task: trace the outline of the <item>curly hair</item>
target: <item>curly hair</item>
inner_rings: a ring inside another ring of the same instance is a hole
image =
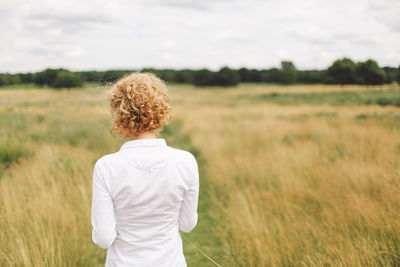
[[[171,112],[171,100],[168,93],[168,90],[164,82],[151,73],[143,73],[135,72],[117,81],[108,91],[108,98],[111,109],[111,134],[115,135],[122,139],[127,138],[135,137],[146,131],[161,130],[163,126],[167,124],[171,119],[170,110]]]

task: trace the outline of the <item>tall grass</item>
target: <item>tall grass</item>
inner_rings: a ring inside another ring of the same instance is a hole
[[[195,145],[200,148],[207,161],[207,175],[213,186],[211,200],[213,204],[211,213],[218,214],[221,223],[217,226],[227,252],[238,266],[400,266],[400,152],[398,148],[400,108],[389,108],[354,106],[285,106],[241,101],[241,105],[224,105],[229,100],[220,98],[221,105],[195,106],[193,113],[187,106],[178,112],[187,112],[187,125]],[[367,118],[360,120],[360,114],[375,114],[372,119]],[[320,114],[335,114],[335,116],[324,116]],[[203,92],[205,99],[208,92]]]
[[[34,97],[30,98],[15,92],[4,91],[1,104],[3,108],[0,114],[0,158],[3,163],[0,179],[0,266],[95,266],[104,264],[104,252],[96,247],[91,241],[90,215],[91,187],[91,179],[93,164],[103,151],[116,147],[117,141],[99,132],[107,130],[107,121],[102,113],[98,113],[91,107],[82,107],[82,97],[69,95],[78,93],[68,93],[66,98],[64,92],[38,91],[27,91]],[[49,98],[53,98],[50,105],[39,105],[47,102]],[[90,115],[90,120],[81,118]],[[98,96],[97,101],[102,101]],[[86,91],[84,95],[90,95]]]
[[[2,91],[0,101],[0,266],[104,266],[106,252],[94,245],[91,239],[90,210],[92,173],[95,160],[106,153],[111,153],[118,150],[123,141],[110,136],[108,123],[109,113],[106,104],[103,90],[62,91],[41,90],[37,91]],[[222,250],[215,233],[207,233],[211,220],[207,214],[207,201],[201,201],[199,208],[200,220],[196,228],[184,241],[184,251],[188,264],[195,266],[207,266],[208,260],[197,251],[199,245],[205,252]],[[172,122],[163,129],[162,134],[169,145],[190,151],[202,162],[199,150],[191,144],[191,139],[184,131],[178,115]],[[201,195],[207,194],[205,184],[202,182]],[[200,171],[204,172],[201,164]]]
[[[191,234],[185,235],[196,247],[185,241],[184,248],[189,266],[215,266],[196,249],[198,248],[223,266],[400,266],[400,167],[399,130],[400,108],[393,106],[336,104],[332,106],[322,103],[281,105],[268,101],[260,101],[256,98],[276,89],[258,87],[212,90],[195,90],[191,88],[172,88],[174,121],[164,129],[163,135],[170,145],[189,150],[198,157],[201,172],[199,214],[199,224]],[[20,91],[4,90],[0,92],[0,234],[0,266],[103,266],[106,253],[91,242],[90,210],[92,168],[96,159],[105,153],[115,152],[123,142],[108,135],[108,112],[102,90],[86,90],[56,91],[43,89]],[[288,93],[311,93],[303,86],[282,88]],[[311,87],[312,92],[323,92],[324,88]],[[344,89],[330,86],[330,90],[339,92]],[[246,99],[236,96],[249,95]],[[354,87],[354,94],[360,89]]]

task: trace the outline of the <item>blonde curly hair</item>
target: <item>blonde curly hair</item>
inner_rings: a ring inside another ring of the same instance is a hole
[[[168,90],[164,82],[151,73],[143,73],[135,72],[117,81],[108,91],[108,98],[111,109],[111,134],[115,135],[122,139],[135,137],[144,132],[154,130],[158,133],[171,119],[170,110],[171,112],[171,100],[168,93]]]

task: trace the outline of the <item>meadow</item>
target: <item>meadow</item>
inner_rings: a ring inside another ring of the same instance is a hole
[[[173,102],[173,121],[164,128],[161,134],[170,146],[189,150],[197,157],[200,169],[199,223],[192,233],[184,234],[184,252],[189,266],[269,266],[400,266],[400,89],[394,85],[379,87],[316,85],[279,86],[243,84],[235,88],[199,88],[182,85],[170,85]],[[102,155],[116,151],[124,141],[112,137],[109,132],[109,113],[103,87],[65,90],[35,89],[0,89],[0,266],[103,266],[106,253],[91,242],[90,212],[92,172],[95,161]]]

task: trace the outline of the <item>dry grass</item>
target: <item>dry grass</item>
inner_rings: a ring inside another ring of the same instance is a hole
[[[88,220],[90,223],[90,195],[88,191],[90,187],[90,180],[93,155],[89,154],[85,149],[65,147],[55,147],[44,145],[36,150],[34,159],[21,162],[21,166],[13,168],[2,178],[0,190],[2,200],[0,205],[1,215],[1,245],[0,256],[3,266],[64,266],[65,262],[69,266],[91,266],[102,258],[102,252],[98,250],[89,242],[91,235]]]
[[[179,101],[187,104],[179,109],[178,114],[186,110],[187,126],[195,146],[200,147],[207,160],[207,176],[213,185],[212,213],[217,214],[220,221],[218,228],[227,251],[238,266],[399,266],[400,262],[400,153],[399,145],[400,109],[395,107],[361,106],[332,107],[323,105],[313,106],[284,106],[262,103],[244,103],[240,105],[223,105],[197,106],[189,110],[190,100],[186,98]],[[224,100],[216,97],[212,92],[202,91],[203,97],[223,104]]]
[[[190,88],[172,88],[174,117],[183,121],[184,131],[205,160],[202,184],[206,181],[209,199],[208,212],[213,219],[214,227],[194,236],[206,239],[216,234],[225,248],[217,253],[200,240],[196,244],[223,266],[400,266],[400,111],[399,107],[318,105],[284,106],[264,102],[236,101],[230,96],[270,92],[271,88],[251,87],[222,90],[194,90]],[[90,234],[90,186],[93,161],[101,155],[116,150],[121,143],[108,136],[108,112],[101,90],[64,91],[58,92],[48,90],[0,91],[0,141],[16,149],[0,151],[11,160],[0,170],[0,266],[102,266],[105,252],[92,245]],[[284,87],[285,91],[319,92],[327,88]],[[195,266],[213,266],[211,262],[199,264],[189,255],[187,260]],[[344,89],[332,86],[331,91],[339,91]]]

